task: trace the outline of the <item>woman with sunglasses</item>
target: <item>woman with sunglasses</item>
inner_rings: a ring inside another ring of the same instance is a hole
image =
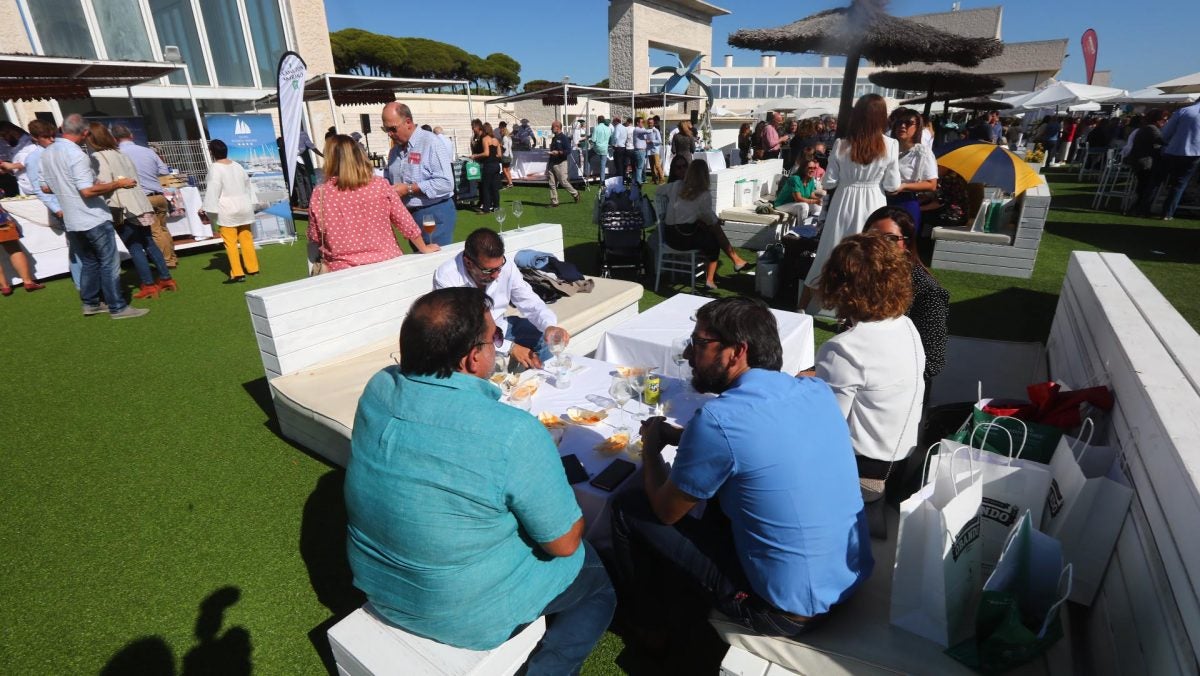
[[[932,151],[921,140],[923,126],[920,114],[909,108],[898,108],[891,114],[891,134],[896,140],[899,146],[898,162],[900,170],[901,184],[898,190],[888,195],[887,202],[888,206],[897,206],[907,211],[919,232],[921,223],[919,193],[936,191],[938,174],[936,160]]]
[[[917,328],[925,354],[924,377],[928,394],[931,380],[941,371],[945,364],[948,324],[949,292],[939,284],[920,259],[916,246],[916,228],[907,211],[898,207],[888,206],[877,210],[869,216],[864,232],[879,235],[903,251],[911,263],[913,295],[912,302],[905,314]]]

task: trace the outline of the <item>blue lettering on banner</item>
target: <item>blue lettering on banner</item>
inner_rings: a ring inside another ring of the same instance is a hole
[[[980,516],[975,516],[964,525],[955,538],[952,547],[952,556],[954,561],[957,561],[962,553],[980,538]]]

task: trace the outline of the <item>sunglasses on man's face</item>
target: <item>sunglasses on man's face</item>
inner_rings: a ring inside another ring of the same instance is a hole
[[[504,341],[504,335],[502,330],[497,325],[494,329],[491,341],[491,344],[498,350],[502,348]],[[481,341],[476,343],[476,346],[485,345],[490,341]]]
[[[387,134],[392,134],[397,132],[401,128],[397,125],[392,125],[388,126],[384,126],[383,129]]]
[[[482,267],[478,261],[471,257],[464,256],[466,260],[470,262],[477,271],[484,275],[488,275],[497,274],[501,272],[507,260],[506,256],[502,256],[502,261],[500,265],[495,267],[489,268]]]

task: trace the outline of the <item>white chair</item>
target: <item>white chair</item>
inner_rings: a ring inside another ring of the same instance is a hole
[[[1126,213],[1136,197],[1135,190],[1135,179],[1130,168],[1124,164],[1123,159],[1119,153],[1113,153],[1105,165],[1090,208],[1095,209],[1106,208],[1108,201],[1113,198],[1120,200],[1120,208],[1122,213]]]
[[[672,248],[665,242],[664,231],[666,227],[662,214],[666,210],[660,210],[656,227],[657,232],[655,252],[656,268],[655,292],[659,289],[662,273],[666,272],[687,274],[690,278],[691,290],[695,291],[697,277],[704,274],[703,265],[706,259],[699,251],[695,250],[680,251]]]

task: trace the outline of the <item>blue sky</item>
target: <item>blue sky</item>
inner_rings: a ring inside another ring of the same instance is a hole
[[[424,37],[451,43],[481,56],[500,50],[521,62],[523,80],[540,79],[559,80],[564,76],[587,85],[607,77],[607,1],[600,0],[572,3],[547,0],[525,0],[519,3],[471,2],[452,3],[430,2],[397,3],[393,0],[325,0],[330,31],[352,26],[390,35]],[[1068,56],[1059,79],[1083,82],[1085,75],[1079,40],[1086,28],[1095,28],[1099,38],[1098,70],[1113,70],[1112,85],[1132,90],[1196,71],[1200,66],[1196,45],[1196,28],[1200,23],[1200,3],[1195,0],[1168,0],[1149,12],[1141,3],[1110,0],[1014,0],[1003,4],[1002,38],[1007,42],[1068,38]],[[715,63],[726,53],[734,53],[736,65],[752,65],[758,62],[757,53],[729,48],[725,39],[736,29],[782,25],[827,8],[847,5],[845,0],[811,0],[804,2],[773,3],[760,0],[708,0],[733,14],[714,20],[713,33]],[[951,0],[892,0],[889,12],[899,16],[949,10]],[[804,55],[779,55],[778,65],[815,64],[815,57]],[[995,2],[963,0],[963,9],[995,6]],[[653,65],[675,65],[663,54],[652,54]],[[771,9],[782,6],[793,8],[782,14]]]

